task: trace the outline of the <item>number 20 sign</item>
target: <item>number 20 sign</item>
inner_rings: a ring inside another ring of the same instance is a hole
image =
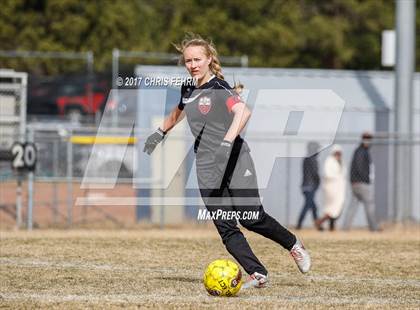
[[[30,142],[26,143],[21,143],[17,142],[12,145],[11,152],[13,157],[12,160],[12,167],[19,170],[26,169],[32,171],[35,169],[37,158],[37,150],[35,144]]]

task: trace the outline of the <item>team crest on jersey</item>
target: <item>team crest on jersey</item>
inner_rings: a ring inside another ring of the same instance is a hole
[[[205,115],[210,111],[211,107],[211,99],[208,97],[201,97],[198,103],[198,107],[201,113]]]

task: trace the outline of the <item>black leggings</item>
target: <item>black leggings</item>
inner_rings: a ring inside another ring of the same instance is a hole
[[[223,180],[218,188],[214,189],[211,185],[217,184],[217,174],[214,169],[198,169],[197,173],[199,181],[201,194],[207,209],[211,212],[217,212],[217,210],[228,211],[239,211],[243,214],[253,211],[258,212],[258,217],[252,219],[246,218],[238,218],[241,225],[249,230],[257,233],[276,242],[286,249],[290,251],[296,241],[296,237],[273,218],[265,212],[261,203],[258,191],[257,180],[254,165],[251,157],[248,151],[243,151],[239,154],[231,156]],[[267,271],[255,255],[249,245],[245,237],[237,226],[237,219],[220,218],[212,219],[228,251],[239,263],[245,270],[249,274],[256,272],[267,275]]]

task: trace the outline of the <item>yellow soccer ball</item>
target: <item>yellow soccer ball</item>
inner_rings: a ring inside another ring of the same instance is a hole
[[[203,279],[204,285],[207,291],[210,295],[217,296],[232,296],[236,295],[239,291],[242,285],[242,280],[241,282],[242,275],[241,270],[237,264],[232,261],[225,259],[218,259],[209,264],[206,269],[204,275]]]

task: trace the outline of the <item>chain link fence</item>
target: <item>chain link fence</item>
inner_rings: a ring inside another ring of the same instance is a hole
[[[10,151],[14,143],[25,143],[26,113],[27,87],[28,77],[27,73],[21,72],[15,72],[14,70],[0,69],[0,172],[1,170],[0,180],[8,177],[7,167],[11,168],[12,159],[12,155]],[[23,175],[19,172],[16,176],[16,183],[13,189],[16,197],[13,204],[4,203],[0,203],[0,210],[14,216],[19,227],[22,223],[22,185]],[[1,197],[9,197],[8,193],[3,187],[0,191]]]
[[[173,197],[173,193],[148,188],[150,184],[164,177],[154,175],[155,181],[151,179],[133,180],[136,175],[136,154],[142,147],[142,139],[135,139],[119,145],[115,137],[124,137],[120,132],[109,130],[107,133],[112,142],[101,143],[96,137],[96,129],[66,126],[51,128],[32,124],[28,129],[38,149],[38,161],[31,187],[26,177],[22,184],[23,194],[21,228],[28,222],[29,211],[28,206],[32,206],[33,227],[128,227],[136,225],[140,221],[150,224],[174,224],[197,223],[196,215],[202,204],[197,190],[189,200],[185,185],[178,190],[186,193],[177,193],[186,196],[184,205],[165,204],[162,208],[158,200],[152,200],[149,204],[140,201],[148,196],[161,197]],[[328,147],[321,150],[316,157],[318,167],[304,171],[303,158],[284,157],[276,159],[268,185],[260,190],[265,209],[282,223],[289,226],[295,226],[305,201],[302,181],[305,175],[310,178],[316,172],[320,185],[313,198],[318,209],[318,218],[325,213],[326,196],[324,189],[326,178],[326,160],[334,151],[334,147]],[[420,137],[406,139],[375,134],[368,150],[371,160],[369,180],[372,184],[372,194],[374,198],[374,214],[379,224],[401,220],[401,214],[406,214],[416,222],[420,219],[418,207],[414,202],[418,200],[417,194],[414,190],[410,206],[395,206],[393,200],[395,189],[392,167],[394,148],[403,147],[414,156],[412,180],[413,188],[417,188],[420,183],[419,167]],[[354,176],[355,171],[352,165],[355,150],[361,145],[360,136],[337,135],[334,142],[340,145],[342,165],[345,171],[343,178],[345,183],[343,205],[339,213],[338,228],[342,225],[352,199],[351,181]],[[16,210],[18,176],[9,163],[3,162],[1,172],[0,219],[2,226],[15,226],[17,217]],[[285,149],[301,148],[305,150],[312,139],[280,138],[282,144]],[[98,147],[95,157],[91,159],[91,167],[95,172],[96,179],[93,186],[82,186],[83,177],[90,158],[94,154],[93,147]],[[357,209],[352,224],[365,227],[368,223],[361,205]],[[176,176],[186,180],[194,178],[191,168],[181,167]],[[312,219],[309,213],[302,222],[302,226],[313,227]],[[116,179],[106,173],[119,169],[119,174]],[[171,155],[167,154],[158,160],[158,165],[164,166],[163,159]],[[256,161],[255,165],[258,173],[261,162]],[[317,142],[321,147],[324,141],[320,138]],[[124,153],[123,157],[115,156],[119,153]],[[195,159],[187,156],[187,162]],[[82,200],[89,203],[77,203]],[[177,140],[185,140],[178,136]],[[123,158],[121,162],[116,158]],[[165,172],[161,168],[159,173]]]
[[[81,189],[80,186],[93,144],[77,142],[77,137],[94,137],[96,131],[83,128],[62,127],[58,129],[42,127],[38,128],[32,124],[28,129],[28,135],[32,135],[36,145],[38,158],[33,183],[26,177],[23,183],[23,222],[27,223],[28,219],[29,205],[33,206],[33,227],[70,227],[91,226],[97,224],[101,226],[112,225],[122,226],[135,223],[135,215],[133,206],[113,208],[112,207],[104,208],[92,206],[86,207],[80,207],[75,204],[77,197],[105,197],[114,195],[108,191]],[[15,221],[16,188],[17,172],[13,170],[11,165],[6,163],[1,170],[1,193],[0,203],[3,212],[0,219],[4,225],[14,225]],[[131,175],[122,163],[120,177],[117,184],[112,192],[125,197],[134,197],[135,192],[131,185]],[[112,162],[106,157],[102,160],[97,158],[98,164],[96,168],[99,172],[105,171]],[[27,199],[33,199],[32,203]]]
[[[107,96],[108,119],[101,115],[105,138],[101,143],[97,138],[98,130],[92,117],[87,116],[86,121],[61,118],[33,118],[27,127],[25,114],[27,85],[20,80],[18,75],[10,75],[10,70],[0,83],[0,153],[3,159],[0,163],[0,222],[1,226],[36,227],[127,227],[143,222],[162,226],[172,224],[197,223],[197,213],[202,204],[198,189],[190,184],[195,182],[194,165],[194,155],[191,151],[191,137],[171,135],[175,140],[166,142],[166,147],[144,166],[139,166],[138,159],[146,136],[152,129],[134,133],[134,137],[126,137],[132,134],[132,129],[111,129],[116,124],[121,127],[134,124],[137,114],[137,89],[121,91],[117,95],[118,104],[113,104],[114,96]],[[280,136],[272,133],[260,133],[260,137],[245,137],[251,143],[272,136],[277,138],[262,141],[266,149],[281,147],[285,156],[276,159],[271,170],[268,184],[263,184],[259,175],[261,194],[265,209],[282,223],[288,226],[303,226],[310,227],[314,225],[309,214],[299,223],[299,217],[305,204],[304,175],[318,174],[319,186],[313,194],[313,200],[317,208],[317,216],[321,218],[325,213],[327,197],[324,188],[326,181],[326,162],[332,151],[323,137]],[[371,185],[370,193],[374,202],[373,213],[378,223],[397,222],[409,219],[418,222],[420,217],[418,188],[420,184],[420,136],[397,136],[386,133],[392,128],[386,127],[375,127],[379,132],[373,132],[369,153],[371,164],[357,162],[365,173],[369,166],[368,178]],[[352,167],[353,156],[361,141],[359,134],[346,134],[338,132],[333,142],[341,146],[341,167],[345,170],[342,208],[339,212],[337,226],[342,226],[353,200],[357,205],[351,224],[364,227],[369,224],[364,213],[363,199],[354,199],[351,181],[356,171]],[[17,173],[11,166],[10,146],[15,142],[33,140],[38,150],[38,161],[34,173]],[[365,124],[389,124],[388,120],[393,119],[393,112],[387,108],[352,108],[343,112],[348,116],[341,124],[343,132],[352,130],[354,120],[370,120]],[[287,156],[291,150],[299,149],[305,150],[310,142],[316,142],[321,150],[317,157],[317,169],[303,170],[302,157]],[[408,185],[395,183],[394,156],[397,151],[407,154],[407,164],[411,169]],[[178,156],[178,150],[182,150],[183,158],[177,158],[184,163],[178,171],[169,177],[167,160]],[[395,193],[401,190],[401,186],[411,186],[411,195],[403,206],[395,203]],[[258,174],[261,174],[264,159],[258,158],[257,153],[267,151],[256,148],[250,152],[254,159]],[[96,179],[83,186],[83,178],[89,162]],[[419,109],[414,109],[417,122],[414,128],[418,130]],[[177,198],[174,203],[164,204],[167,197]],[[162,185],[167,178],[173,178],[169,184],[177,186]],[[143,175],[142,171],[154,170],[153,175]],[[171,151],[168,147],[172,142],[179,145]],[[114,114],[118,114],[118,123],[113,122]],[[153,120],[154,127],[162,120]]]

